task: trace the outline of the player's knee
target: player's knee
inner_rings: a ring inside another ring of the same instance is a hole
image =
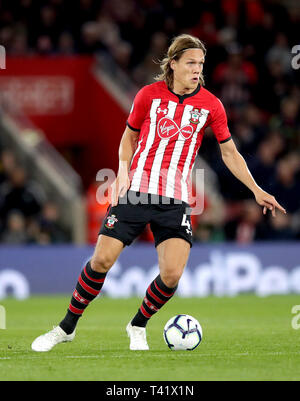
[[[161,278],[163,282],[167,287],[172,288],[176,287],[177,286],[182,275],[182,271],[180,270],[176,271],[172,270],[170,271],[166,271],[163,273],[161,273]]]
[[[109,254],[102,254],[100,255],[94,255],[92,259],[91,260],[91,266],[92,270],[93,270],[100,273],[104,273],[108,272],[114,263],[114,261]]]

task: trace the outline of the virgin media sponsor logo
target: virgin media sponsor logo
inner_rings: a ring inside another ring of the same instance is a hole
[[[169,139],[175,136],[179,136],[178,140],[179,139],[186,140],[190,138],[193,134],[194,132],[193,126],[189,124],[184,126],[180,128],[178,126],[171,118],[167,117],[162,117],[158,123],[157,128],[157,132],[160,138],[163,139]]]

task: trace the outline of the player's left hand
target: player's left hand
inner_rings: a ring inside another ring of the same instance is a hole
[[[265,215],[269,209],[272,213],[272,217],[276,217],[276,208],[285,214],[286,214],[286,210],[276,201],[275,197],[266,192],[261,189],[259,189],[254,193],[256,201],[260,206],[263,206],[263,214]]]
[[[112,190],[112,201],[111,203],[112,207],[117,206],[119,197],[121,197],[125,195],[130,186],[130,180],[127,173],[119,173],[116,179],[111,186]]]

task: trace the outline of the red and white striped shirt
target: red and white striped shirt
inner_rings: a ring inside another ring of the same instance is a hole
[[[136,95],[127,123],[132,130],[139,131],[138,146],[133,156],[130,168],[130,177],[131,183],[130,190],[145,193],[160,195],[181,200],[188,203],[191,190],[190,178],[195,159],[201,145],[205,129],[210,125],[219,143],[227,142],[231,137],[227,124],[226,113],[220,100],[206,89],[200,86],[191,94],[181,96],[174,93],[169,89],[164,81],[160,81],[143,87]]]

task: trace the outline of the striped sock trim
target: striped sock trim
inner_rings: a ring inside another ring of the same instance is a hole
[[[75,298],[75,300],[82,304],[87,306],[90,302],[90,301],[81,296],[79,292],[75,289],[73,293],[73,298]]]
[[[75,308],[71,303],[69,306],[69,310],[73,313],[77,315],[82,315],[83,311],[84,313],[85,308],[81,309]]]
[[[160,304],[162,305],[164,304],[162,300],[161,300],[152,292],[151,287],[150,285],[147,290],[147,292],[148,296],[149,296],[154,300]]]
[[[91,277],[87,272],[87,268],[85,265],[84,272],[85,276],[91,281],[95,283],[103,283],[105,279],[106,278],[96,279]]]
[[[147,290],[141,306],[139,309],[137,314],[132,321],[132,325],[140,326],[144,327],[147,321],[156,313],[160,310],[162,306],[172,298],[176,291],[177,287],[173,288],[168,288],[162,281],[160,275],[149,285]]]
[[[93,301],[100,293],[104,283],[106,275],[105,273],[100,273],[96,272],[91,269],[90,263],[89,261],[80,274],[78,280],[76,287],[72,295],[72,298],[69,307],[69,311],[77,315],[82,315],[84,311],[91,301]]]
[[[165,297],[169,298],[173,296],[175,292],[175,291],[169,294],[164,291],[159,287],[155,281],[154,280],[155,289],[156,287],[157,291],[159,291],[161,295],[163,295]]]
[[[143,306],[144,305],[141,305],[140,310],[144,316],[148,319],[150,319],[152,315],[148,313],[147,312]]]
[[[78,282],[84,290],[88,292],[88,293],[92,295],[97,296],[99,292],[99,290],[95,290],[91,287],[85,283],[81,276],[80,276],[78,280]]]

